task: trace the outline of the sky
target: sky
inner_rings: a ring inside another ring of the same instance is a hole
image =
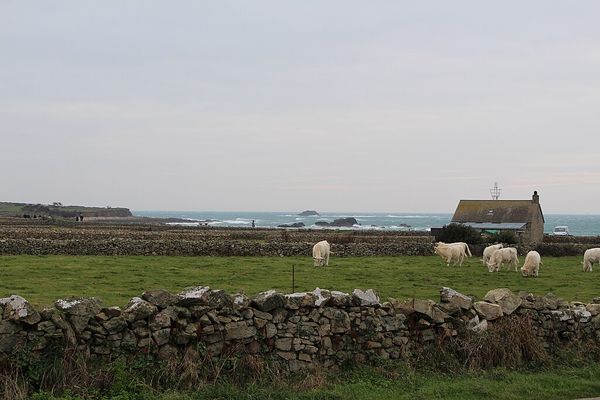
[[[487,199],[495,181],[502,189],[501,199],[527,199],[537,189],[544,213],[600,213],[600,23],[599,1],[456,1],[270,0],[266,1],[100,0],[0,0],[0,176],[0,201],[122,206],[137,210],[288,211],[453,212],[459,199]]]

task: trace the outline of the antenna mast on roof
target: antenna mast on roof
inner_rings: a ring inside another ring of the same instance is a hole
[[[500,196],[502,189],[499,188],[497,182],[494,182],[494,187],[490,189],[489,189],[493,200],[498,200]]]

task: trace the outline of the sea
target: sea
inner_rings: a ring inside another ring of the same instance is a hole
[[[305,228],[320,229],[327,229],[314,224],[318,221],[331,222],[339,218],[355,217],[359,224],[349,228],[336,228],[338,229],[361,230],[428,231],[433,227],[441,227],[450,222],[452,214],[422,213],[379,213],[359,212],[355,213],[341,212],[324,212],[317,216],[302,216],[295,212],[230,212],[202,211],[132,211],[135,216],[184,219],[186,222],[177,222],[172,224],[192,226],[205,225],[219,227],[251,227],[253,220],[256,227],[263,227],[274,228],[284,224],[304,223]],[[555,226],[568,226],[571,234],[575,236],[600,236],[600,215],[566,214],[545,214],[545,233],[551,233]]]

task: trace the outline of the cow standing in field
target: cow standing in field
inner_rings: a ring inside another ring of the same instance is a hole
[[[498,272],[500,268],[503,264],[514,264],[515,272],[518,270],[518,261],[517,250],[514,248],[503,248],[493,252],[491,257],[487,264],[489,272]]]
[[[529,276],[533,276],[538,277],[540,264],[543,264],[541,260],[540,254],[536,251],[529,251],[526,256],[523,266],[521,268],[522,275],[525,277]]]
[[[483,256],[482,261],[483,265],[487,265],[488,262],[495,251],[500,249],[503,248],[503,244],[499,244],[491,245],[486,247],[483,252]]]
[[[593,248],[585,251],[584,255],[583,266],[583,271],[586,272],[592,272],[592,267],[594,263],[600,263],[600,248]]]
[[[330,244],[325,240],[316,243],[313,247],[313,251],[314,267],[321,267],[324,265],[328,266],[330,254]]]
[[[441,246],[439,245],[446,246],[458,246],[463,248],[465,256],[467,257],[471,257],[473,255],[470,251],[470,249],[467,243],[463,242],[458,242],[448,243],[442,242],[438,242],[437,241],[436,246]]]
[[[447,244],[442,242],[438,242],[434,248],[434,252],[440,256],[441,258],[445,260],[448,267],[452,261],[455,267],[457,263],[461,267],[465,256],[470,253],[466,244],[462,243],[457,243]]]

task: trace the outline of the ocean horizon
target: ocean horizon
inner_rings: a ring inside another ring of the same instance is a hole
[[[134,216],[164,218],[176,218],[190,221],[178,224],[192,226],[205,225],[219,227],[251,227],[253,220],[256,227],[273,228],[283,224],[303,223],[305,228],[322,229],[324,228],[314,224],[318,221],[331,222],[336,219],[352,217],[356,219],[359,225],[339,229],[359,230],[424,231],[428,231],[433,227],[441,227],[449,223],[453,213],[414,213],[390,212],[380,213],[358,212],[323,212],[318,216],[302,216],[297,212],[212,211],[143,211],[132,211]],[[551,233],[555,226],[568,226],[572,236],[595,236],[600,235],[600,215],[578,214],[545,214],[544,233]]]

